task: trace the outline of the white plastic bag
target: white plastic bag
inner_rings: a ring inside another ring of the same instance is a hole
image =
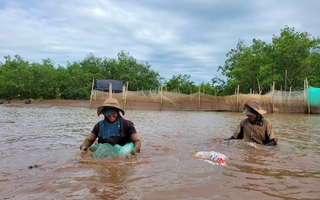
[[[226,165],[225,161],[227,157],[223,154],[213,151],[200,151],[196,153],[195,156],[202,159],[204,161],[213,161],[219,165]]]

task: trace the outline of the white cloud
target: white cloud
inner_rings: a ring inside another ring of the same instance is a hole
[[[320,2],[315,0],[303,1],[296,0],[270,1],[197,1],[193,0],[161,1],[106,1],[102,0],[98,1],[65,1],[5,0],[0,3],[0,20],[1,24],[0,35],[0,62],[4,61],[4,56],[20,55],[25,60],[42,63],[42,59],[50,58],[57,65],[66,66],[67,62],[81,61],[90,53],[102,58],[115,58],[122,49],[142,63],[148,62],[155,71],[168,80],[174,75],[183,74],[188,74],[195,83],[208,82],[215,76],[219,76],[217,69],[219,65],[223,65],[226,59],[225,54],[237,45],[238,39],[243,39],[246,45],[251,45],[253,37],[270,43],[273,35],[279,35],[284,26],[294,27],[296,31],[307,32],[318,38],[320,34],[320,15],[318,11],[320,7]]]

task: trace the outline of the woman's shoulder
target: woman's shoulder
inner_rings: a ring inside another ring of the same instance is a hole
[[[272,122],[268,119],[267,118],[263,118],[263,122],[264,120],[266,123],[270,123]]]
[[[241,120],[240,123],[250,122],[249,121],[249,119],[247,118],[245,118]]]
[[[240,126],[245,126],[248,122],[249,124],[249,119],[247,118],[245,118],[240,121]]]
[[[121,120],[122,120],[124,124],[132,124],[134,123],[130,120],[126,119],[122,117]]]
[[[272,123],[269,119],[265,118],[263,118],[264,123],[263,121],[263,123],[267,125],[272,125]]]

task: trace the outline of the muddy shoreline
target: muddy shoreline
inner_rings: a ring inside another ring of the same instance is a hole
[[[60,106],[79,107],[84,107],[89,108],[90,106],[90,100],[41,100],[43,101],[36,100],[32,100],[30,104],[26,104],[26,101],[19,100],[15,100],[10,102],[7,101],[0,105],[13,106],[24,106],[33,107],[31,106],[40,107],[49,107]]]

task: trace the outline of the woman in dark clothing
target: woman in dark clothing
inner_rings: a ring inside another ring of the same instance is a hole
[[[84,141],[82,145],[80,146],[80,150],[87,150],[94,142],[98,137],[98,143],[110,143],[112,146],[117,144],[122,146],[126,144],[131,142],[134,144],[134,148],[131,154],[135,154],[140,152],[141,144],[138,134],[132,122],[123,118],[120,114],[120,111],[124,115],[125,113],[123,109],[121,109],[117,100],[113,98],[109,98],[104,101],[103,105],[97,108],[97,113],[99,117],[101,113],[105,116],[104,119],[97,123],[94,127],[89,135]]]

